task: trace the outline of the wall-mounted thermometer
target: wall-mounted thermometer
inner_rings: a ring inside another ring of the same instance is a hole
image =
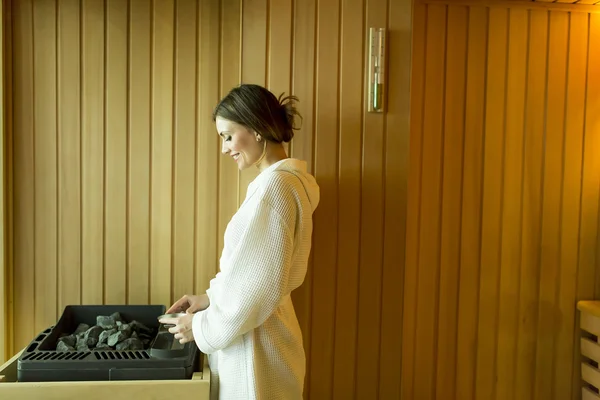
[[[385,87],[385,51],[386,43],[385,39],[386,33],[384,28],[369,28],[369,78],[368,101],[368,112],[384,112]]]

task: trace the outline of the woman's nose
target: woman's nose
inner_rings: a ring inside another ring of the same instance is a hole
[[[222,143],[222,154],[227,154],[229,151],[229,149],[227,148],[225,140],[223,140]]]

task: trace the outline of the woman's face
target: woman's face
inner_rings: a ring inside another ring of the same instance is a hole
[[[217,131],[222,139],[222,153],[231,156],[238,166],[239,170],[243,170],[253,165],[260,157],[262,153],[264,144],[262,139],[259,143],[256,134],[245,127],[234,122],[224,119],[220,117],[216,117],[216,125]]]

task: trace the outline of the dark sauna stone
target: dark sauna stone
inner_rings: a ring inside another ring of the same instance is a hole
[[[115,319],[111,316],[97,316],[96,321],[98,326],[99,326],[104,329],[112,329],[116,327],[116,323]]]
[[[117,329],[117,330],[122,332],[125,334],[126,338],[129,338],[131,336],[132,332],[132,328],[130,324],[121,324]]]
[[[143,350],[143,344],[139,339],[133,338],[129,338],[116,345],[116,350],[120,351],[133,350]]]
[[[75,347],[77,350],[78,351],[85,351],[89,350],[89,348],[87,344],[87,339],[84,337],[79,337],[77,340],[77,342]]]
[[[121,316],[119,312],[116,312],[110,315],[110,317],[112,317],[115,322],[119,322],[117,321],[123,322],[122,316]]]
[[[84,323],[80,323],[73,334],[77,335],[81,333],[85,333],[90,327],[90,326]]]
[[[84,338],[86,340],[86,344],[89,346],[94,346],[98,343],[99,339],[100,336],[103,331],[103,328],[97,325],[95,325],[86,331]]]
[[[94,349],[95,350],[112,350],[112,348],[106,343],[98,343]]]
[[[117,332],[109,336],[108,341],[108,345],[112,347],[128,338],[125,333],[126,332],[120,331]]]
[[[64,336],[59,339],[59,343],[58,342],[57,347],[58,349],[58,344],[62,343],[67,346],[72,348],[76,345],[77,341],[77,337],[75,335],[71,334],[71,335]]]
[[[150,335],[154,332],[149,328],[143,324],[135,320],[134,320],[130,322],[130,324],[134,331],[138,332],[139,334],[143,334]]]
[[[69,345],[64,342],[66,341],[59,341],[59,342],[57,345],[56,350],[59,352],[68,352],[76,350],[74,348],[74,347]]]
[[[153,338],[152,336],[142,333],[140,333],[139,336],[140,339],[144,345],[144,346],[148,346],[152,340]]]
[[[126,321],[118,311],[109,315],[100,315],[96,316],[96,325],[90,326],[84,323],[80,323],[74,332],[70,333],[66,332],[61,334],[56,346],[56,350],[62,352],[66,351],[115,350],[141,350],[148,348],[156,334],[156,330],[150,328],[136,320]]]
[[[113,334],[117,332],[117,330],[115,329],[111,329],[109,330],[105,330],[101,332],[99,337],[98,344],[98,345],[107,343],[109,337]]]
[[[153,331],[145,325],[138,321],[134,320],[129,323],[133,328],[133,330],[140,334],[148,335],[152,335]]]

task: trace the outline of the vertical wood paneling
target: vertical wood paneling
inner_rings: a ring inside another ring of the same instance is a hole
[[[5,55],[5,60],[0,68],[0,73],[3,79],[0,83],[0,91],[3,95],[0,99],[0,109],[5,110],[0,117],[0,121],[2,132],[2,150],[0,156],[0,174],[4,177],[1,186],[3,194],[13,192],[12,183],[12,164],[11,153],[12,143],[10,139],[12,107],[11,103],[12,95],[12,77],[10,68],[12,49],[11,43],[12,37],[10,32],[12,21],[5,17],[11,13],[11,5],[3,3],[0,16],[0,51]],[[2,225],[0,232],[0,242],[9,245],[3,245],[0,249],[0,259],[4,260],[2,270],[0,274],[0,330],[3,334],[0,344],[0,363],[8,359],[7,355],[12,353],[12,329],[13,323],[10,319],[12,314],[9,310],[12,310],[12,270],[6,266],[11,265],[12,246],[11,223],[11,212],[5,210],[12,210],[12,202],[9,200],[10,196],[3,196],[0,200],[0,208],[3,212],[1,217]]]
[[[458,310],[456,382],[456,399],[469,399],[474,398],[477,358],[479,299],[481,265],[480,261],[481,247],[482,194],[483,182],[483,155],[484,143],[483,132],[485,120],[485,68],[488,51],[487,42],[488,38],[487,25],[489,17],[486,9],[482,7],[470,7],[468,11],[468,35],[466,69],[465,127],[463,151],[462,202],[461,227],[461,236]],[[409,251],[407,239],[407,252]]]
[[[597,239],[600,234],[598,220],[598,205],[600,201],[600,159],[597,155],[600,151],[600,116],[596,110],[600,102],[600,80],[596,72],[600,66],[600,19],[598,14],[590,14],[587,49],[587,62],[584,119],[582,172],[581,181],[581,205],[579,229],[579,254],[578,273],[577,300],[594,298],[598,296],[597,280],[600,275],[598,271],[598,254]],[[579,341],[575,340],[574,355],[579,353]],[[575,375],[576,369],[574,369],[573,383],[579,383],[579,376]],[[579,366],[579,357],[574,356],[575,365]],[[574,397],[578,385],[573,384]]]
[[[414,362],[414,397],[424,399],[434,399],[436,390],[436,370],[430,366],[435,365],[437,345],[436,334],[437,317],[439,304],[438,300],[440,247],[440,225],[439,220],[442,202],[441,186],[443,158],[443,120],[444,100],[443,91],[438,89],[445,85],[446,41],[446,17],[447,7],[443,5],[429,5],[427,12],[425,84],[424,90],[421,173],[421,201],[419,225],[419,257],[416,286],[417,290],[416,300],[415,347],[422,350]]]
[[[598,209],[600,185],[600,157],[596,156],[600,150],[600,115],[597,111],[598,104],[600,104],[600,80],[596,72],[600,66],[600,41],[600,19],[597,14],[590,15],[588,41],[588,56],[584,137],[583,172],[581,199],[581,209],[580,254],[580,262],[579,266],[580,276],[580,296],[588,298],[600,295],[598,284],[600,278],[600,274],[594,267],[598,264],[596,259],[597,253],[596,242],[593,237],[598,235]]]
[[[512,9],[509,13],[506,95],[506,110],[504,140],[504,179],[502,199],[502,221],[499,296],[497,359],[497,374],[496,399],[513,398],[515,386],[515,370],[517,345],[519,288],[519,282],[521,254],[522,197],[524,108],[525,102],[525,90],[528,23],[526,10]]]
[[[539,295],[541,222],[542,188],[542,167],[544,135],[546,72],[548,44],[548,13],[544,11],[529,11],[529,35],[527,67],[524,135],[523,186],[522,203],[523,211],[521,231],[522,239],[519,302],[519,329],[517,333],[517,361],[516,366],[515,399],[530,399],[534,396],[532,383],[535,379],[537,334],[537,319],[538,313],[537,300]]]
[[[383,237],[384,204],[385,134],[385,118],[380,114],[363,112],[362,156],[362,166],[360,224],[360,251],[358,305],[358,315],[357,358],[356,364],[360,366],[361,378],[356,381],[356,398],[378,398],[381,325],[381,316]],[[369,0],[366,5],[366,26],[387,28],[387,6],[385,0]],[[342,77],[350,66],[342,66],[340,73]],[[340,195],[338,203],[345,200]],[[338,262],[338,269],[343,265]],[[361,345],[369,342],[369,346]]]
[[[83,0],[82,7],[82,124],[81,142],[82,186],[82,253],[81,257],[82,279],[81,287],[83,304],[102,304],[104,300],[104,190],[105,186],[104,169],[105,150],[104,143],[104,113],[105,107],[104,96],[105,78],[104,74],[105,52],[104,22],[105,18],[104,3],[97,0]]]
[[[499,300],[500,256],[502,221],[502,206],[501,195],[503,188],[504,169],[505,97],[505,86],[506,82],[508,10],[504,8],[489,9],[487,73],[485,108],[483,163],[483,189],[481,231],[480,280],[476,377],[476,398],[494,398],[496,379]]]
[[[436,394],[441,398],[472,399],[580,398],[579,337],[576,301],[595,298],[598,290],[598,212],[600,204],[600,163],[592,153],[600,150],[598,112],[598,81],[598,37],[597,12],[525,9],[507,4],[486,8],[467,5],[467,20],[453,25],[453,5],[448,5],[447,40],[439,51],[430,48],[439,40],[440,17],[432,13],[434,4],[416,4],[414,22],[411,145],[408,194],[402,375],[404,399],[431,397],[431,385],[426,379],[437,374]],[[447,229],[453,229],[460,238],[460,270],[457,282],[449,271],[445,256],[449,242],[443,241]],[[461,110],[449,111],[462,102],[456,89],[466,85],[463,155],[459,138],[449,139]],[[456,103],[445,102],[444,125],[435,125],[434,113],[439,107],[430,99],[429,84],[443,88],[442,95]],[[446,54],[446,86],[432,83],[431,72],[439,68],[442,53]],[[428,311],[420,303],[439,296],[439,312],[430,323]],[[461,184],[450,179],[462,167],[462,206],[452,208]],[[431,188],[442,191],[441,214],[435,214],[431,205],[437,193]],[[467,53],[455,48],[467,26]],[[457,328],[455,360],[447,344],[452,343],[454,322]],[[465,82],[451,76],[453,64],[467,76]],[[442,241],[439,250],[432,227],[441,224]],[[443,156],[429,137],[444,137]],[[456,294],[458,290],[457,318],[451,316]],[[434,173],[443,162],[443,181]],[[425,340],[432,328],[438,341]],[[442,251],[439,262],[431,257],[434,251]],[[424,20],[418,16],[424,8],[429,9]],[[438,346],[431,360],[431,346]],[[445,7],[437,1],[434,7]]]
[[[185,293],[204,291],[217,270],[224,230],[257,170],[239,172],[232,160],[219,154],[221,147],[210,116],[217,100],[240,82],[255,82],[299,97],[302,125],[291,145],[291,156],[305,160],[321,186],[321,203],[315,216],[313,251],[305,284],[293,294],[307,355],[305,398],[466,399],[578,398],[580,391],[576,300],[594,298],[600,290],[599,210],[600,202],[600,76],[600,14],[549,10],[416,3],[412,19],[409,2],[397,0],[284,1],[266,0],[73,1],[25,0],[13,3],[13,87],[12,178],[14,278],[14,351],[24,347],[39,330],[49,327],[66,304],[137,303],[168,304]],[[387,114],[365,114],[367,27],[388,25],[388,92]]]
[[[213,61],[219,59],[220,34],[219,5],[215,2],[204,1],[198,5],[198,50],[196,64],[197,104],[198,108],[196,118],[196,177],[195,186],[196,194],[195,203],[196,211],[195,234],[196,239],[195,248],[195,273],[196,279],[194,293],[205,291],[209,286],[209,282],[217,271],[218,244],[218,216],[219,202],[219,138],[214,128],[211,117],[213,108],[219,98],[219,65]]]
[[[448,399],[448,393],[455,393],[456,370],[445,366],[456,364],[457,321],[460,254],[460,233],[462,182],[465,105],[467,38],[467,23],[468,11],[466,7],[449,6],[447,12],[447,32],[453,32],[453,36],[447,36],[447,52],[453,56],[447,57],[445,74],[443,159],[442,174],[442,189],[440,255],[440,299],[446,299],[439,302],[439,327],[437,335],[436,399]]]
[[[34,117],[33,103],[34,93],[33,70],[33,38],[32,1],[23,1],[14,3],[13,36],[21,40],[15,40],[13,48],[13,67],[15,83],[13,87],[14,121],[13,130],[19,134],[13,134],[13,158],[15,162],[13,169],[14,207],[13,231],[14,241],[14,310],[14,340],[13,353],[27,345],[31,337],[36,334],[34,326],[35,310],[33,306],[35,300],[34,241],[34,189],[33,172],[35,155],[33,151],[34,141]]]
[[[57,62],[57,7],[55,1],[33,1],[33,85],[34,89],[33,104],[33,153],[34,157],[33,168],[34,184],[34,207],[31,211],[34,215],[34,248],[29,250],[34,252],[34,329],[38,333],[57,321],[57,258],[58,254],[57,239],[58,228],[57,221],[58,204],[57,169]]]
[[[294,9],[292,55],[292,81],[291,92],[299,97],[298,110],[302,116],[301,128],[296,132],[290,156],[307,161],[307,170],[313,174],[314,146],[314,114],[315,108],[314,95],[315,83],[314,85],[316,53],[315,41],[316,37],[316,4],[315,0],[298,1],[294,0]],[[307,366],[311,367],[311,348],[312,342],[310,333],[312,329],[311,313],[312,309],[312,288],[314,255],[311,251],[308,268],[304,284],[292,293],[292,297],[300,325],[304,334],[304,344]],[[305,377],[305,398],[310,392],[310,367]]]
[[[16,299],[15,350],[25,346],[37,330],[47,328],[66,304],[169,304],[183,294],[204,291],[217,270],[225,228],[257,172],[254,168],[240,174],[232,160],[219,154],[221,147],[211,116],[218,99],[242,81],[263,84],[277,94],[298,95],[301,125],[287,151],[306,162],[321,186],[321,204],[315,216],[313,251],[305,284],[293,294],[307,355],[305,398],[400,398],[403,288],[404,229],[408,159],[411,23],[410,2],[347,0],[337,2],[253,0],[189,0],[147,1],[83,0],[79,2],[33,0],[15,5],[15,91],[14,170]],[[390,67],[388,101],[387,114],[365,114],[367,26],[390,27]],[[428,147],[434,141],[442,153],[442,137],[431,127],[443,124],[440,107],[437,122],[428,123]],[[428,341],[440,335],[427,323]],[[432,97],[441,106],[445,93]],[[434,68],[434,74],[445,73],[444,65]],[[436,174],[441,178],[442,162],[438,162]],[[429,322],[438,314],[432,309]],[[34,303],[33,313],[25,306]]]
[[[151,69],[151,43],[152,3],[145,0],[131,0],[130,5],[129,39],[128,43],[129,55],[129,95],[128,110],[129,114],[128,123],[129,138],[128,153],[129,160],[128,167],[128,235],[127,239],[128,245],[127,253],[128,275],[127,302],[143,304],[149,301],[150,221],[150,141],[151,89],[150,85]]]
[[[318,40],[316,44],[315,96],[314,149],[314,174],[320,186],[320,202],[315,214],[313,238],[313,278],[312,295],[313,307],[318,307],[318,313],[314,308],[312,313],[311,342],[310,387],[309,398],[331,398],[333,394],[333,354],[335,330],[336,288],[336,280],[338,233],[337,226],[339,218],[338,209],[338,145],[339,127],[338,123],[339,103],[339,87],[338,76],[340,44],[339,39],[340,9],[338,0],[317,3],[317,22]]]
[[[156,304],[168,304],[172,298],[172,184],[173,139],[174,65],[175,4],[174,0],[153,2],[153,17],[152,80],[152,96],[151,189],[151,238],[150,247],[151,251],[150,266],[150,302]]]
[[[195,172],[194,168],[196,156],[195,152],[196,120],[196,55],[197,47],[196,42],[197,2],[193,0],[177,1],[175,48],[175,102],[174,106],[175,114],[174,128],[173,193],[173,230],[172,234],[173,280],[173,296],[179,297],[183,294],[192,293],[194,289],[194,227],[195,221],[194,204]]]
[[[242,50],[241,71],[241,83],[256,84],[264,86],[266,85],[268,69],[267,55],[269,45],[268,40],[269,36],[268,31],[270,27],[269,19],[270,20],[268,0],[246,0],[242,2],[242,39],[241,46]],[[238,206],[244,201],[248,185],[253,180],[258,176],[258,168],[250,168],[239,172],[239,178]]]
[[[410,77],[411,65],[406,60],[411,47],[412,3],[395,1],[388,3],[388,66],[394,66],[394,73],[388,75],[389,83],[384,145],[385,158],[384,185],[384,217],[381,322],[381,333],[379,371],[379,398],[399,399],[401,395],[402,335],[402,312],[404,285],[405,248],[397,243],[405,243],[407,191],[406,184],[409,157]],[[340,149],[340,156],[345,153]],[[341,387],[336,385],[336,392]]]
[[[560,258],[560,218],[563,165],[563,152],[565,108],[568,26],[568,14],[559,12],[550,12],[549,21],[548,64],[548,77],[546,91],[546,123],[543,167],[541,246],[541,264],[539,284],[539,290],[535,397],[548,398],[552,396],[552,386],[546,383],[553,381],[553,351],[555,344],[555,333],[560,322],[555,306],[558,287],[558,270]]]
[[[289,95],[291,90],[292,54],[293,5],[293,0],[283,0],[279,1],[269,1],[268,4],[269,25],[267,42],[269,47],[267,56],[266,87],[274,93],[277,97],[282,93]],[[289,143],[284,143],[284,148],[287,154],[290,155]]]
[[[343,4],[340,30],[340,62],[342,66],[348,66],[340,78],[339,161],[339,197],[344,200],[339,202],[339,215],[343,216],[339,221],[339,233],[337,251],[338,264],[337,275],[333,375],[333,386],[338,389],[334,391],[334,398],[345,399],[352,398],[356,390],[356,369],[346,367],[357,362],[357,349],[355,345],[357,338],[357,328],[359,316],[357,312],[360,295],[356,296],[359,286],[359,276],[361,205],[361,143],[363,94],[361,82],[363,59],[363,48],[362,43],[364,36],[358,26],[363,26],[363,6],[361,1],[348,1]],[[375,352],[375,347],[370,346],[369,351]]]
[[[277,96],[284,92],[289,95],[291,87],[291,67],[292,53],[291,48],[292,44],[293,12],[293,0],[282,0],[280,1],[269,1],[269,11],[268,46],[267,79],[266,84],[269,89]]]
[[[105,101],[105,176],[104,253],[104,265],[105,275],[111,283],[104,287],[104,301],[108,304],[122,304],[126,301],[127,277],[126,259],[127,209],[127,147],[128,140],[127,119],[127,99],[129,87],[127,72],[129,60],[127,46],[128,18],[128,2],[120,0],[106,0],[106,41],[105,54],[106,58],[105,83],[106,94]]]
[[[402,341],[402,358],[401,399],[410,399],[414,397],[415,387],[415,349],[417,313],[416,309],[419,254],[420,228],[419,221],[421,210],[421,183],[422,171],[424,95],[426,58],[425,51],[427,20],[427,5],[415,2],[414,17],[413,43],[411,87],[416,89],[411,90],[410,97],[411,106],[410,111],[410,149],[409,170],[411,171],[407,178],[407,209],[412,211],[407,213],[406,240],[406,257],[404,287],[404,303]]]
[[[81,278],[80,257],[81,217],[80,206],[81,181],[80,173],[81,169],[80,152],[80,96],[81,92],[80,83],[80,3],[76,1],[60,2],[58,24],[59,28],[58,51],[59,55],[58,104],[65,104],[60,109],[58,115],[58,139],[59,143],[58,158],[59,165],[58,178],[59,191],[58,244],[59,251],[58,258],[58,310],[60,314],[67,304],[78,304],[81,300]]]
[[[223,0],[220,4],[221,26],[220,33],[221,37],[220,58],[219,66],[220,70],[220,77],[219,98],[225,96],[231,88],[240,83],[241,75],[241,34],[242,0]],[[219,190],[218,213],[219,217],[218,224],[218,246],[219,256],[223,246],[223,237],[226,226],[238,207],[239,173],[236,164],[228,157],[219,156]],[[211,112],[215,105],[214,103],[211,107]]]
[[[568,52],[566,112],[565,119],[562,198],[561,221],[559,290],[557,294],[559,310],[565,321],[575,320],[576,310],[572,306],[577,298],[577,269],[572,267],[578,265],[578,232],[580,205],[584,116],[582,112],[585,108],[586,74],[580,72],[586,70],[587,59],[588,18],[586,14],[578,13],[570,16]],[[573,372],[581,372],[572,363],[577,336],[571,324],[560,323],[558,328],[554,365],[554,397],[558,399],[569,398],[572,391],[579,388],[579,379],[572,381]]]

